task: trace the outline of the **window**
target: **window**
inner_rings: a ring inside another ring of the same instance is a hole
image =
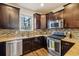
[[[32,17],[31,16],[23,15],[22,14],[20,21],[20,30],[23,31],[31,31],[32,29]]]

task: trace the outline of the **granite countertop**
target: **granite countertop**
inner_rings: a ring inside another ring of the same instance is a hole
[[[61,40],[65,41],[75,43],[64,56],[79,56],[79,39],[71,38],[69,38],[67,37]]]
[[[18,36],[19,35],[8,35],[0,36],[0,42],[5,42],[15,40],[22,39],[35,37],[44,36],[49,36],[45,34],[33,35],[29,34],[31,35]]]
[[[0,42],[5,42],[15,40],[22,39],[35,37],[44,36],[49,36],[51,34],[44,34],[32,35],[32,34],[21,36],[23,35],[19,36],[18,37],[18,33],[17,35],[13,34],[12,35],[8,35],[0,36]],[[70,42],[75,43],[64,56],[79,56],[79,39],[73,38],[69,38],[67,37],[61,40]]]

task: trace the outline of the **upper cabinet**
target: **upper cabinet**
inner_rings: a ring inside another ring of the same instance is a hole
[[[35,20],[36,20],[36,29],[40,29],[41,27],[41,15],[37,13],[36,13],[33,15]]]
[[[46,29],[46,16],[47,15],[43,14],[41,16],[41,29]]]
[[[45,14],[41,14],[35,13],[34,16],[34,20],[36,21],[36,25],[35,23],[36,26],[36,29],[46,29],[46,15]]]
[[[46,15],[46,20],[55,20],[54,14],[55,13],[51,12],[47,14]]]
[[[65,9],[61,10],[55,13],[54,14],[55,19],[59,20],[63,19],[63,16],[64,10]]]
[[[45,15],[46,16],[46,21],[42,18],[40,22],[41,15],[38,14],[36,14],[35,18],[36,18],[36,28],[40,29],[44,27],[45,28],[45,27],[48,28],[48,23],[49,23],[49,21],[52,21],[52,20],[63,20],[63,26],[64,26],[64,28],[79,28],[79,3],[69,3],[70,4],[64,5],[64,9],[63,9],[54,13],[53,12],[51,12]],[[44,21],[45,23],[42,22]],[[44,26],[44,25],[46,25]],[[42,23],[43,23],[43,24]],[[42,24],[42,25],[41,24]]]
[[[7,5],[1,3],[0,6],[0,28],[5,29],[19,29],[19,8],[14,7]]]
[[[55,17],[53,12],[49,12],[51,13],[46,14],[46,28],[48,28],[48,23],[50,19],[50,21],[55,20]]]
[[[55,19],[61,20],[62,19],[63,19],[64,27],[65,28],[79,28],[79,4],[77,3],[71,3],[73,4],[68,4],[64,6],[64,9],[59,11],[55,13],[54,14]]]
[[[15,8],[11,8],[10,10],[9,17],[10,28],[15,29],[19,29],[19,9]]]
[[[65,24],[65,28],[79,28],[79,4],[77,3],[73,3],[75,4],[69,4],[65,6],[64,7],[64,16]]]

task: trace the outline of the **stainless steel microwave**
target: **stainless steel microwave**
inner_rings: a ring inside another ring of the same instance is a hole
[[[63,20],[55,20],[53,21],[48,21],[48,27],[49,29],[56,28],[63,28]]]

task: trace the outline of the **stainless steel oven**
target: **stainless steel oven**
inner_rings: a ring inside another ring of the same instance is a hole
[[[57,32],[58,31],[55,32],[51,35],[47,37],[47,45],[49,53],[49,54],[57,56],[61,56],[61,39],[62,39],[67,36],[65,34],[64,32],[59,32],[61,31]]]
[[[61,40],[59,40],[49,37],[47,37],[47,46],[49,54],[55,56],[60,56],[61,54]]]

